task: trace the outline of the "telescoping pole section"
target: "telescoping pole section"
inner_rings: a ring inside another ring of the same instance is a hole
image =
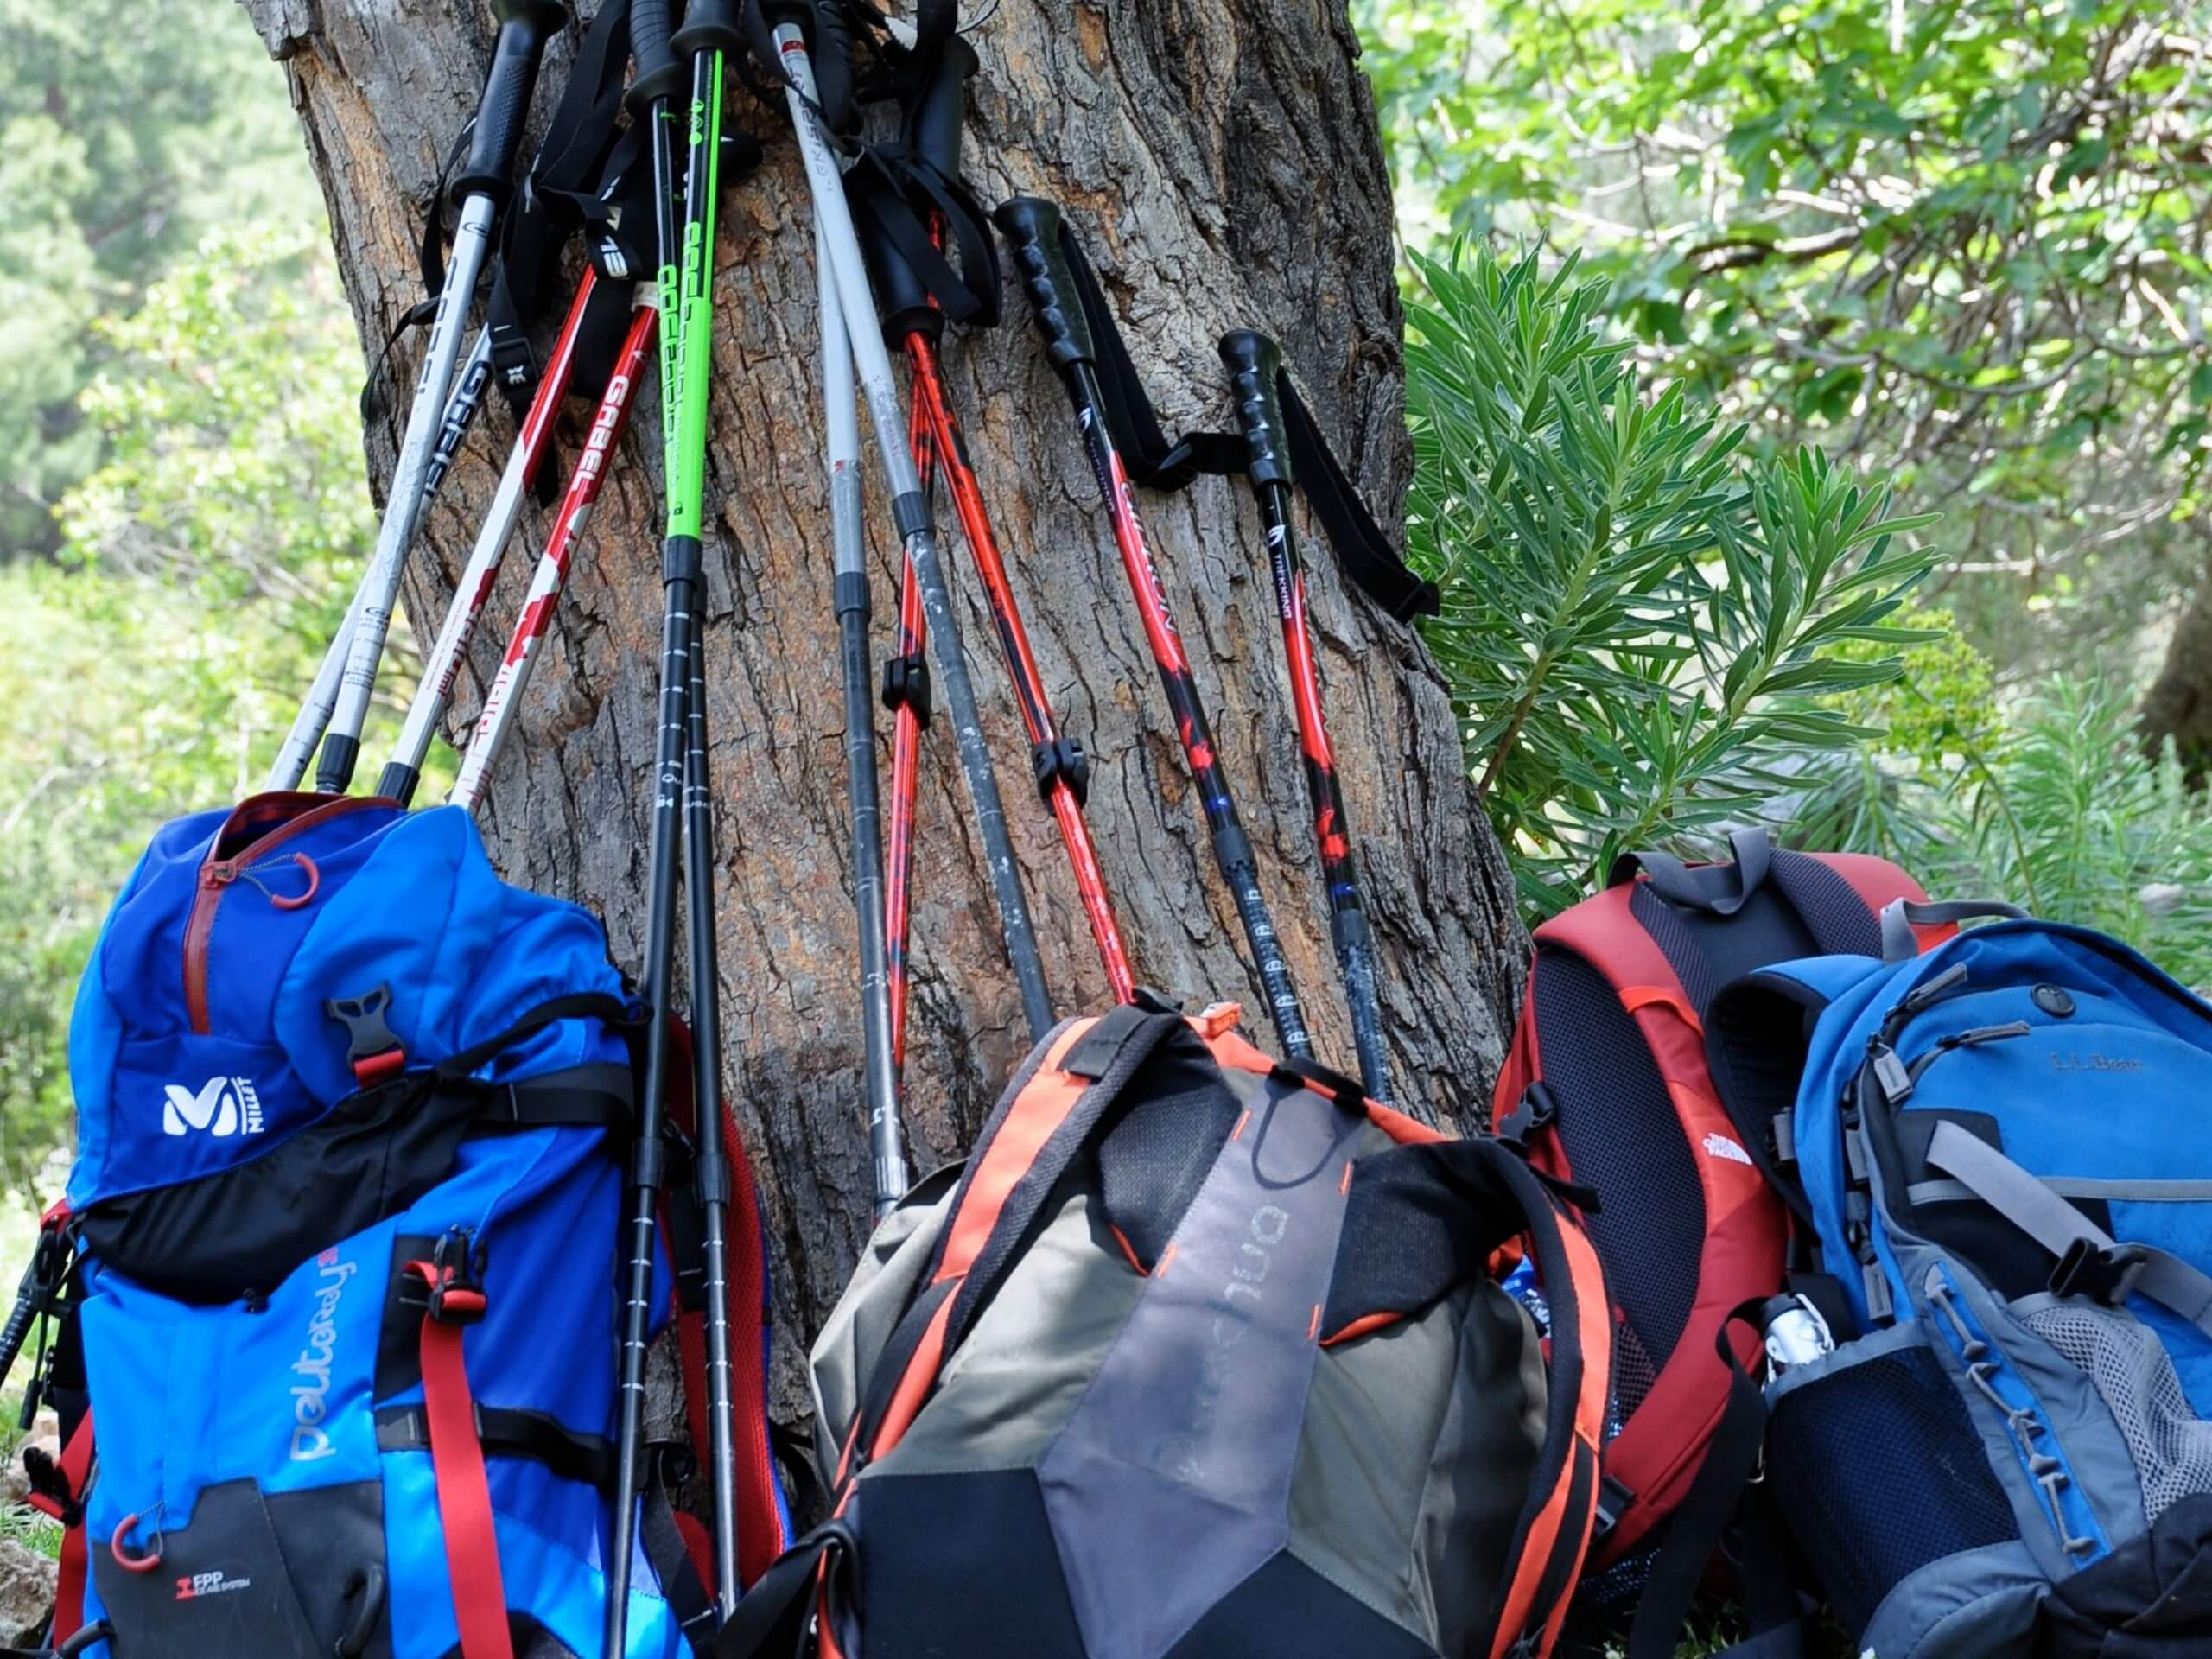
[[[461,332],[470,299],[486,260],[494,222],[509,189],[509,178],[545,41],[565,22],[566,10],[555,0],[499,0],[501,23],[467,157],[452,188],[461,210],[445,283],[438,300],[398,458],[391,494],[315,774],[318,790],[338,794],[350,783],[405,560],[421,516],[423,481],[458,365]],[[304,709],[279,758],[275,773],[296,779],[304,769],[313,712]]]
[[[1219,342],[1249,456],[1248,471],[1265,531],[1314,823],[1316,842],[1329,904],[1332,944],[1343,977],[1363,1089],[1374,1100],[1389,1100],[1387,1052],[1381,1024],[1372,937],[1361,899],[1351,828],[1325,727],[1320,682],[1306,607],[1305,581],[1290,505],[1294,474],[1280,388],[1282,359],[1274,341],[1254,330],[1236,330]]]
[[[786,100],[802,152],[820,235],[819,253],[830,271],[847,328],[858,378],[892,491],[892,513],[914,569],[934,655],[999,909],[1005,942],[1033,1036],[1041,1039],[1052,1022],[1051,1003],[991,760],[963,652],[958,626],[939,559],[933,516],[903,434],[906,425],[887,350],[875,327],[853,325],[878,315],[836,159],[815,116],[816,84],[804,36],[794,17],[811,17],[808,8],[778,5],[766,9],[773,26],[772,46],[785,77]]]
[[[1002,205],[995,215],[1015,256],[1052,362],[1067,386],[1089,456],[1208,824],[1214,854],[1242,922],[1281,1045],[1290,1058],[1311,1058],[1312,1045],[1274,925],[1258,882],[1256,861],[1231,798],[1217,746],[1131,499],[1126,474],[1106,425],[1090,334],[1059,244],[1059,212],[1051,202],[1019,197]]]

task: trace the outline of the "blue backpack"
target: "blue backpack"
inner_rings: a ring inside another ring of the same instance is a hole
[[[1892,906],[1884,918],[1892,960],[1826,957],[1754,972],[1717,997],[1707,1027],[1713,1072],[1747,1143],[1777,1179],[1826,1294],[1781,1299],[1738,1314],[1766,1333],[1764,1488],[1861,1655],[1895,1659],[2022,1652],[2040,1656],[2203,1654],[2212,1645],[2212,1009],[2123,944],[2082,929],[2020,919],[1970,930],[1910,960],[1910,921],[1955,918],[1969,906]]]
[[[54,1640],[102,1659],[326,1654],[352,1659],[558,1659],[601,1652],[613,1459],[619,1230],[641,1015],[588,912],[499,881],[465,811],[407,813],[380,799],[277,793],[167,825],[111,912],[80,987],[69,1040],[79,1151],[56,1233],[75,1244],[72,1324],[52,1376],[87,1393],[92,1418],[61,1467],[34,1470],[50,1506],[77,1520]],[[650,1479],[627,1619],[629,1659],[672,1659],[713,1629],[699,1540]],[[734,1330],[760,1345],[739,1378],[749,1560],[765,1564],[789,1539],[766,1434],[765,1315],[757,1215],[739,1158],[736,1294],[753,1298]],[[655,1324],[693,1314],[663,1263]]]

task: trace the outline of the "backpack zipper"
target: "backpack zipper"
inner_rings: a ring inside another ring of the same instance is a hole
[[[204,1036],[212,1031],[207,988],[207,955],[216,917],[225,893],[246,868],[291,837],[346,811],[370,805],[389,806],[391,803],[372,797],[353,797],[330,801],[276,827],[228,859],[215,859],[213,846],[198,874],[194,899],[186,925],[183,950],[182,977],[189,1031]],[[222,837],[219,832],[214,846],[220,847]]]

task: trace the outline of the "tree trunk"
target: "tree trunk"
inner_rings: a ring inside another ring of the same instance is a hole
[[[987,200],[1031,191],[1061,200],[1085,237],[1169,426],[1223,425],[1230,416],[1214,341],[1239,324],[1276,332],[1325,426],[1386,518],[1399,512],[1408,474],[1389,180],[1343,0],[1002,0],[973,38],[982,60],[968,134],[969,173]],[[861,1027],[808,203],[788,128],[733,86],[731,118],[768,139],[766,167],[727,193],[718,257],[705,638],[720,842],[720,969],[732,1105],[760,1169],[779,1302],[779,1411],[803,1409],[800,1360],[869,1228],[870,1168],[861,1085]],[[947,371],[1056,709],[1094,758],[1090,815],[1138,977],[1194,1005],[1239,999],[1266,1043],[1261,1002],[1067,407],[1016,292],[1006,328],[947,340]],[[1472,797],[1445,686],[1416,637],[1348,590],[1316,540],[1310,602],[1382,969],[1382,997],[1402,1104],[1445,1122],[1476,1122],[1503,1052],[1525,944],[1500,851]],[[659,632],[659,441],[655,399],[642,397],[484,817],[492,852],[512,879],[586,901],[605,916],[619,960],[639,960]],[[480,87],[493,29],[486,9],[392,0],[245,0],[273,54],[286,62],[365,348],[418,296],[414,247],[437,166]],[[1249,491],[1214,479],[1179,497],[1140,499],[1323,1058],[1349,1068],[1351,1043],[1332,953],[1271,593]],[[917,854],[906,1128],[918,1170],[961,1154],[1028,1042],[948,733],[928,734]],[[1026,738],[957,533],[946,560],[1057,1006],[1066,1014],[1101,1006],[1106,988],[1052,820],[1029,786]],[[511,439],[494,411],[431,516],[406,586],[410,614],[435,625]],[[458,697],[454,731],[466,732],[546,525],[527,518]],[[868,456],[878,652],[887,651],[898,547]],[[366,433],[372,482],[387,488],[397,443],[395,410]],[[567,41],[548,54],[540,118],[566,73]],[[410,335],[390,372],[406,385],[422,342]],[[562,452],[573,457],[586,408],[567,415]]]
[[[2161,671],[2144,696],[2141,713],[2144,738],[2155,754],[2170,737],[2191,780],[2202,782],[2212,767],[2212,562],[2208,562],[2193,598],[2177,620]]]

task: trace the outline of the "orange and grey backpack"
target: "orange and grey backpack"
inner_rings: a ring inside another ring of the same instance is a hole
[[[1150,998],[1056,1027],[1016,1074],[967,1161],[922,1182],[880,1225],[812,1355],[818,1462],[835,1512],[751,1590],[715,1648],[721,1659],[942,1655],[1029,1659],[1497,1659],[1550,1653],[1590,1535],[1609,1361],[1606,1306],[1597,1261],[1565,1195],[1496,1140],[1449,1138],[1363,1098],[1357,1085],[1317,1067],[1278,1065],[1232,1033],[1233,1006],[1188,1019]],[[1497,1276],[1525,1258],[1535,1267],[1554,1329],[1548,1342]]]
[[[1733,836],[1734,862],[1691,867],[1662,854],[1630,855],[1616,862],[1607,889],[1541,925],[1516,1033],[1494,1097],[1494,1125],[1543,1172],[1596,1192],[1603,1207],[1586,1221],[1611,1294],[1612,1398],[1604,1451],[1600,1512],[1585,1598],[1599,1612],[1641,1596],[1666,1524],[1683,1503],[1724,1417],[1730,1376],[1714,1345],[1731,1309],[1785,1287],[1786,1211],[1718,1096],[1707,1070],[1703,1018],[1713,994],[1739,975],[1783,961],[1829,953],[1881,954],[1879,911],[1893,899],[1927,897],[1904,870],[1873,856],[1797,853],[1774,848],[1762,830]]]

